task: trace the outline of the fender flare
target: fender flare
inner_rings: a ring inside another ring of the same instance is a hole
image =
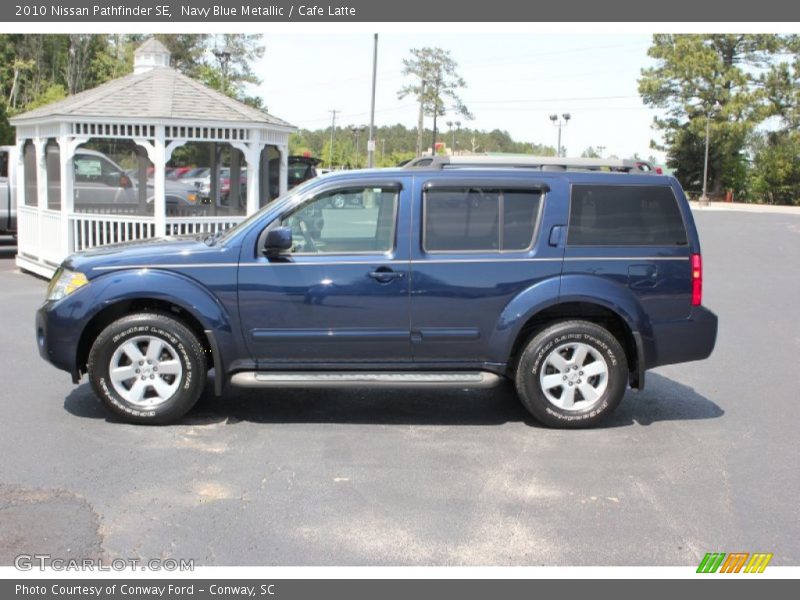
[[[562,304],[578,302],[596,305],[611,311],[619,316],[631,331],[636,347],[639,377],[642,382],[647,356],[653,356],[652,328],[648,317],[634,294],[626,287],[602,277],[581,274],[554,277],[538,282],[519,293],[504,308],[490,337],[489,348],[493,362],[507,363],[515,343],[525,324],[542,311]]]
[[[193,317],[202,325],[208,346],[211,348],[213,363],[218,373],[216,380],[217,386],[221,385],[227,362],[223,357],[230,356],[237,356],[237,350],[241,345],[237,322],[229,313],[225,307],[213,293],[194,279],[177,272],[152,268],[144,269],[137,268],[116,271],[102,275],[92,280],[95,310],[86,316],[82,328],[82,335],[89,323],[100,313],[110,307],[121,302],[141,300],[154,300],[169,303],[179,307]],[[141,275],[147,271],[147,288],[143,289]]]

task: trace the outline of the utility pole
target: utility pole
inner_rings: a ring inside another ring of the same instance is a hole
[[[422,155],[423,138],[424,114],[424,99],[426,82],[423,80],[420,85],[420,103],[418,119],[417,145],[417,149],[416,153],[418,157]]]
[[[436,156],[436,148],[437,126],[437,120],[439,105],[439,95],[440,79],[436,78],[436,84],[434,90],[434,108],[433,121],[432,144],[432,156]]]
[[[336,114],[339,112],[336,108],[329,111],[332,115],[331,134],[329,152],[329,169],[332,169],[332,160],[334,143]]]
[[[368,138],[368,168],[373,168],[374,164],[375,145],[374,132],[375,99],[376,91],[377,62],[378,42],[378,36],[377,32],[374,36],[372,86],[370,120]]]

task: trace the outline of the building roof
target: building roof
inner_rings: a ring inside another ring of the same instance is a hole
[[[169,50],[159,41],[152,37],[149,38],[139,46],[135,49],[135,54],[147,52],[156,53],[164,53],[169,54]]]
[[[231,98],[169,67],[156,67],[142,73],[127,75],[45,106],[17,115],[9,120],[13,124],[27,120],[48,118],[71,119],[87,117],[138,119],[148,120],[161,119],[171,119],[183,121],[208,121],[240,123],[256,123],[294,128],[290,123]],[[156,45],[163,47],[160,42],[150,39],[136,51],[158,52]]]

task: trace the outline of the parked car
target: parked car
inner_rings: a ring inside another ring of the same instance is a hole
[[[138,187],[138,171],[134,169],[126,171],[105,154],[90,149],[78,148],[73,159],[75,202],[85,209],[96,208],[108,209],[132,207],[139,203]],[[194,187],[167,178],[165,183],[166,202],[167,208],[184,209],[195,206],[200,198]],[[153,179],[146,181],[147,191],[147,203],[153,203],[155,189]],[[52,185],[60,185],[57,181]]]
[[[648,368],[707,358],[715,345],[718,318],[702,305],[703,272],[698,234],[685,195],[675,178],[639,173],[503,168],[445,168],[441,166],[334,173],[303,184],[222,235],[150,241],[82,252],[66,259],[55,274],[35,321],[40,356],[71,374],[76,384],[86,373],[97,397],[122,420],[144,423],[174,423],[194,405],[206,384],[206,372],[215,369],[214,392],[220,395],[230,386],[266,389],[342,386],[487,387],[506,379],[513,382],[524,406],[542,423],[560,428],[596,425],[616,408],[628,386],[642,390]],[[331,210],[330,199],[342,194],[362,196],[358,209]],[[321,214],[325,220],[319,228],[309,224]]]
[[[188,171],[181,176],[179,180],[183,183],[197,187],[198,187],[209,177],[210,169],[209,167],[198,167]]]
[[[662,167],[653,164],[647,161],[637,160],[636,165],[639,170],[646,172],[651,172],[660,175],[664,174]]]
[[[290,190],[303,183],[314,178],[318,175],[317,165],[321,163],[320,159],[312,157],[299,155],[290,155],[287,159],[288,166],[287,181],[287,188]],[[279,158],[273,158],[269,164],[270,174],[269,181],[271,197],[276,199],[279,195]]]
[[[16,235],[17,231],[16,198],[16,171],[14,167],[16,163],[16,148],[12,146],[0,146],[0,235]]]
[[[210,198],[211,176],[210,169],[209,169],[196,186],[202,197],[206,199]],[[219,173],[218,185],[220,186],[220,193],[229,190],[230,169],[226,167],[220,168]]]

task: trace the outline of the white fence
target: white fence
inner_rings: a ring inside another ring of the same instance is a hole
[[[18,247],[17,266],[44,276],[50,276],[58,266],[69,254],[106,245],[155,238],[155,221],[153,217],[146,216],[75,213],[67,215],[68,227],[63,227],[62,212],[23,205],[17,210],[18,230]],[[246,216],[227,216],[211,217],[200,216],[196,217],[166,217],[166,235],[171,236],[212,234],[229,228],[244,220]]]
[[[146,217],[111,215],[74,214],[69,216],[72,236],[71,240],[72,244],[71,251],[75,252],[105,245],[151,238],[155,236],[155,226],[154,219]]]
[[[212,234],[232,227],[244,220],[245,216],[221,216],[219,217],[168,217],[166,227],[168,235],[181,235]]]

